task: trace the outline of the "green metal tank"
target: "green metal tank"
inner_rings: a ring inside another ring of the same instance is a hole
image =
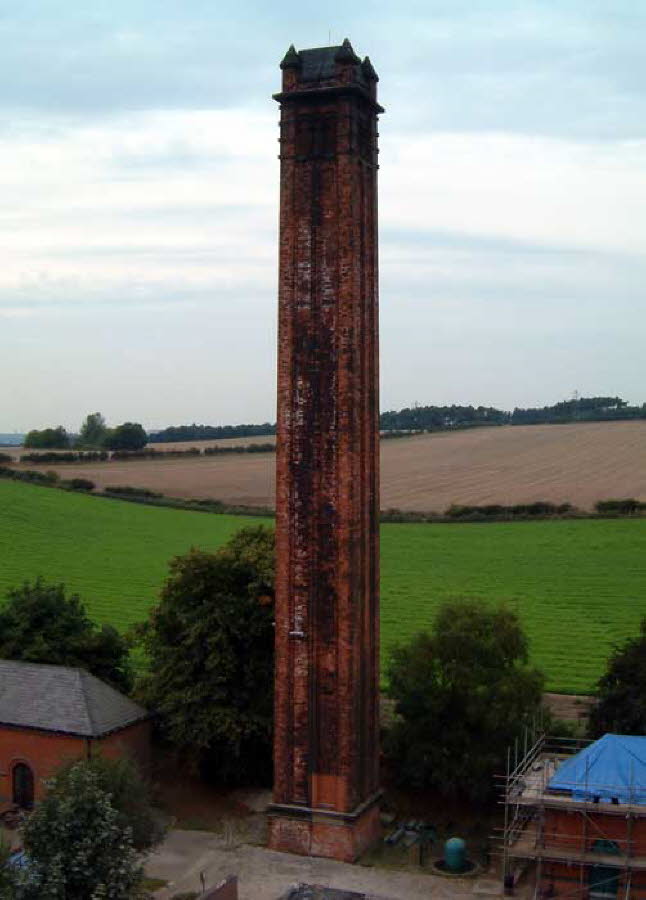
[[[465,870],[466,866],[466,845],[463,839],[454,836],[446,841],[444,847],[444,863],[447,870],[451,872],[458,873]]]

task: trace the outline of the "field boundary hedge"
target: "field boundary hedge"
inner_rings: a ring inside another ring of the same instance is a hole
[[[580,510],[569,503],[557,504],[546,501],[505,506],[501,504],[473,505],[452,505],[442,513],[431,511],[407,511],[396,508],[389,508],[380,511],[380,521],[388,523],[434,523],[438,524],[526,521],[565,519],[643,518],[646,514],[646,503],[632,498],[621,498],[597,501],[594,512]],[[143,504],[228,515],[237,514],[254,516],[275,517],[275,511],[272,507],[237,505],[231,505],[212,498],[173,498],[145,487],[128,485],[109,485],[104,487],[101,493],[94,493],[96,486],[94,482],[83,478],[61,479],[56,471],[43,472],[0,465],[0,477],[68,490],[81,491],[99,497],[124,500]]]
[[[205,448],[192,447],[185,449],[160,450],[153,448],[136,450],[92,451],[65,451],[21,454],[18,461],[8,454],[0,454],[0,463],[61,464],[69,464],[141,460],[145,461],[204,456],[252,453],[275,453],[275,445],[271,443],[261,443],[257,444],[209,447]]]

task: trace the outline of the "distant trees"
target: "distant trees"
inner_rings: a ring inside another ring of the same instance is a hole
[[[244,528],[214,554],[195,550],[171,560],[169,577],[162,590],[160,601],[139,633],[149,664],[140,689],[140,699],[158,712],[162,736],[203,773],[227,781],[256,781],[270,778],[273,713],[273,660],[274,656],[273,591],[275,564],[274,533],[263,526]]]
[[[639,635],[629,639],[615,648],[609,659],[606,671],[599,681],[597,688],[598,703],[591,711],[589,723],[590,736],[597,738],[608,732],[624,734],[646,735],[646,617],[641,621]]]
[[[77,594],[66,596],[64,585],[46,584],[41,578],[33,582],[8,590],[5,603],[0,608],[0,658],[84,668],[121,691],[127,692],[131,688],[132,678],[127,641],[111,626],[105,625],[99,628],[88,617]]]
[[[79,434],[76,446],[80,448],[100,449],[104,446],[108,431],[105,419],[99,411],[88,415],[82,425]]]
[[[507,424],[509,420],[509,413],[494,408],[481,406],[476,407],[470,406],[450,405],[452,406],[416,406],[412,408],[404,408],[398,411],[387,411],[382,413],[380,417],[380,428],[384,430],[393,430],[414,431],[427,430],[431,431],[480,425],[494,425]]]
[[[147,435],[141,424],[137,423],[127,422],[107,431],[104,441],[104,445],[111,450],[139,450],[146,446],[148,439]]]
[[[511,412],[491,407],[477,406],[419,406],[381,413],[379,426],[385,430],[417,431],[422,430],[433,431],[487,425],[512,425],[558,423],[581,421],[602,421],[646,417],[646,406],[631,406],[620,397],[581,397],[538,408],[516,408]]]
[[[177,426],[170,426],[162,430],[150,434],[148,439],[152,442],[178,442],[202,440],[221,439],[237,437],[258,436],[275,434],[277,424],[266,422],[261,424],[249,424],[214,426],[196,424]]]
[[[395,699],[398,719],[387,735],[385,750],[391,761],[395,780],[413,789],[433,788],[447,795],[456,795],[483,802],[492,797],[494,772],[503,770],[506,751],[541,706],[543,678],[540,672],[528,666],[528,641],[515,614],[506,608],[488,608],[478,601],[457,600],[444,604],[439,610],[431,632],[420,633],[408,644],[394,649],[388,669],[389,695]]]
[[[67,449],[70,445],[70,439],[64,427],[59,426],[55,428],[48,428],[41,430],[31,430],[26,436],[24,442],[24,446],[28,448],[41,449]]]

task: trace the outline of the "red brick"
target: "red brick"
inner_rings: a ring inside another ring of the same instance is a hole
[[[351,61],[333,63],[319,81],[306,80],[298,67],[284,68],[281,95],[281,146],[277,488],[276,678],[274,815],[270,827],[270,845],[275,848],[347,859],[376,836],[376,811],[348,817],[340,824],[317,820],[320,813],[354,814],[378,792],[378,642],[379,627],[378,570],[378,451],[377,134],[376,82],[365,65]],[[289,807],[299,807],[296,818],[289,815]],[[333,61],[333,48],[321,52]]]
[[[12,803],[12,781],[14,765],[25,762],[32,770],[34,777],[34,792],[36,801],[41,800],[46,791],[46,782],[64,762],[100,754],[112,758],[127,755],[145,769],[149,762],[150,733],[151,725],[150,721],[139,722],[99,739],[89,739],[42,731],[0,726],[0,808]]]

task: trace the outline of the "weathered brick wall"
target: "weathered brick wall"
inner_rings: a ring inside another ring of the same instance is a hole
[[[93,740],[26,729],[0,727],[0,805],[6,805],[12,802],[12,778],[14,765],[25,762],[32,770],[34,777],[34,794],[36,802],[43,798],[46,789],[46,782],[61,765],[71,760],[89,757],[100,753],[109,758],[116,758],[126,755],[133,759],[144,770],[148,767],[150,756],[150,739],[151,723],[147,721],[135,724],[98,740]]]
[[[25,762],[31,769],[34,776],[34,793],[36,801],[41,800],[46,790],[46,780],[50,778],[61,764],[70,760],[81,758],[87,755],[87,744],[84,739],[16,728],[0,727],[0,803],[4,806],[12,803],[12,778],[14,765]]]
[[[615,815],[592,811],[589,806],[585,814],[552,809],[547,809],[545,814],[544,835],[544,843],[547,848],[570,850],[577,852],[590,851],[596,840],[603,839],[615,842],[622,853],[626,852],[630,843],[630,853],[639,856],[646,856],[646,818],[632,819],[629,827],[625,815]]]
[[[129,756],[140,768],[144,772],[148,771],[150,764],[151,740],[152,723],[148,720],[132,725],[98,740],[92,742],[92,753],[99,753],[109,758],[119,758],[123,756]]]
[[[378,789],[378,356],[376,138],[377,107],[373,79],[368,90],[336,90],[353,82],[359,67],[354,63],[339,63],[333,76],[314,86],[300,81],[298,69],[285,69],[281,99],[281,154],[277,485],[276,684],[275,739],[275,802],[349,813]],[[303,831],[303,824],[281,824],[275,832]]]

